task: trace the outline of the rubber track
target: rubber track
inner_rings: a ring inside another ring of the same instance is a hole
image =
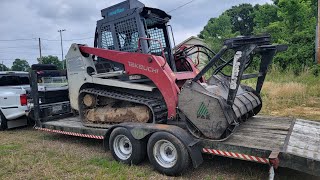
[[[105,97],[131,102],[146,105],[151,110],[153,117],[153,122],[156,123],[165,123],[167,120],[167,108],[165,102],[155,98],[152,98],[139,95],[135,95],[127,93],[115,91],[113,90],[106,90],[100,89],[88,88],[80,91],[80,95],[82,93],[87,93]]]

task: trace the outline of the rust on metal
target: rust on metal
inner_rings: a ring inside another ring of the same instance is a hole
[[[276,170],[279,166],[280,162],[278,157],[280,152],[278,151],[272,151],[270,155],[269,156],[270,165],[274,167]]]

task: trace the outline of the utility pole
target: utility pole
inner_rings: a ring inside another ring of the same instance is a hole
[[[39,52],[40,54],[39,63],[42,64],[42,58],[41,45],[41,40],[42,39],[38,38],[39,42]]]
[[[317,23],[316,38],[316,61],[319,65],[320,63],[320,36],[319,38],[320,34],[320,9],[319,0],[318,2],[318,10]]]
[[[61,57],[63,69],[64,69],[64,65],[63,58],[64,60],[63,55],[64,57],[63,52],[63,47],[62,34],[63,31],[66,31],[66,29],[62,29],[57,31],[60,33],[61,46],[62,58]]]
[[[4,71],[4,62],[2,60],[2,71]]]

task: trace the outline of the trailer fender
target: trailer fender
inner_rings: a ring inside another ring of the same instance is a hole
[[[104,142],[104,147],[107,151],[109,148],[109,139],[110,135],[114,128],[121,127],[127,128],[135,139],[140,140],[144,139],[147,140],[153,133],[161,131],[170,133],[176,137],[184,144],[188,151],[194,168],[196,168],[203,163],[203,159],[198,139],[196,139],[185,130],[177,126],[161,124],[156,124],[136,123],[123,123],[116,125],[109,128],[105,135]]]

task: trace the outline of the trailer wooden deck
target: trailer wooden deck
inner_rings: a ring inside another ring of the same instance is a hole
[[[314,175],[320,176],[320,123],[316,122],[290,118],[263,116],[256,116],[241,124],[233,135],[228,139],[222,142],[203,139],[199,139],[200,146],[203,147],[203,153],[204,153],[256,162],[258,163],[269,164],[271,160],[272,156],[276,155],[280,161],[279,166],[286,167]],[[99,139],[103,139],[108,129],[91,128],[83,126],[78,117],[71,117],[59,120],[47,122],[43,123],[41,128],[37,129],[58,133],[76,136]]]
[[[286,139],[291,127],[295,120],[292,118],[280,118],[261,116],[257,116],[259,117],[254,117],[245,122],[239,126],[234,135],[230,137],[227,141],[223,142],[223,143],[231,145],[242,146],[257,149],[263,149],[273,151],[277,150],[280,151],[282,150],[285,144]]]
[[[86,137],[98,139],[103,139],[107,131],[107,129],[95,128],[83,126],[81,122],[80,121],[79,117],[67,117],[69,118],[59,119],[61,120],[50,121],[42,123],[42,127],[37,128],[37,129],[51,132],[64,134],[69,135],[73,135],[82,137]],[[71,133],[73,134],[68,134]]]

